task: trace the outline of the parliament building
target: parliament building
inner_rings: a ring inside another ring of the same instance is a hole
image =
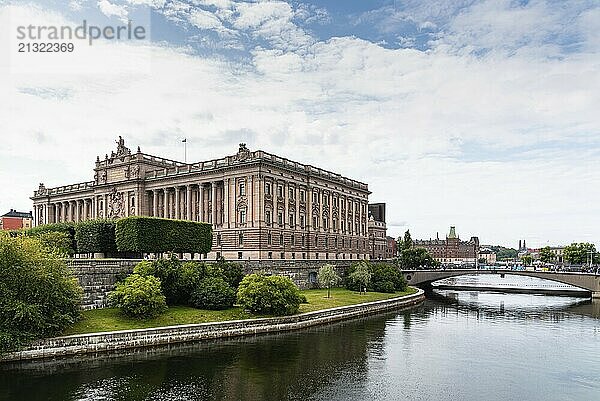
[[[204,258],[213,259],[220,256],[230,259],[369,259],[368,222],[368,197],[370,193],[367,184],[309,165],[303,164],[259,150],[253,152],[241,143],[237,153],[223,158],[193,163],[184,163],[142,153],[139,147],[135,153],[125,146],[124,140],[119,136],[117,149],[103,159],[97,158],[92,181],[50,188],[41,183],[33,196],[35,225],[62,222],[74,222],[99,218],[112,219],[135,215],[209,222],[213,227],[213,249]]]

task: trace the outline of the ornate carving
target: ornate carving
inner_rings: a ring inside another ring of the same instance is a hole
[[[124,216],[124,198],[123,194],[117,191],[116,187],[113,187],[108,199],[109,204],[108,205],[108,218],[118,218]]]
[[[130,178],[130,167],[128,166],[126,166],[123,170],[125,178],[128,179]]]
[[[237,154],[233,156],[233,160],[239,162],[244,161],[250,158],[250,152],[245,143],[240,143],[239,145],[239,149]]]
[[[102,172],[100,174],[100,183],[106,183],[107,181],[107,174],[106,170],[102,170]]]
[[[44,184],[40,182],[37,193],[39,195],[45,195],[47,192],[47,190]]]
[[[119,157],[127,155],[130,155],[131,153],[130,149],[125,146],[124,140],[120,135],[119,138],[116,142],[117,144],[117,150],[116,155],[115,153],[113,157]]]
[[[134,178],[139,178],[140,169],[139,165],[135,164],[137,165],[133,165],[133,167],[131,169],[131,177]]]
[[[43,214],[44,212],[42,208],[40,208],[39,211],[38,221],[38,225],[40,225],[44,224],[44,218]],[[42,183],[41,185],[43,185]]]
[[[237,200],[237,210],[239,210],[247,208],[247,200],[246,196],[239,196]]]

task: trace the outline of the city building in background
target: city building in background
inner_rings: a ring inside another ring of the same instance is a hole
[[[19,212],[13,209],[12,208],[9,212],[1,216],[0,217],[0,230],[6,230],[23,229],[32,228],[33,218],[32,212]]]
[[[399,256],[398,253],[398,248],[397,243],[395,238],[388,236],[386,237],[387,241],[386,258],[389,259],[394,258]]]
[[[388,256],[388,250],[387,231],[385,219],[385,203],[368,204],[369,215],[368,222],[368,231],[370,250],[370,259],[386,259]]]
[[[496,263],[497,261],[497,255],[492,249],[485,247],[480,249],[479,254],[479,258],[480,260],[484,260],[484,263],[488,265],[492,265]]]
[[[32,198],[34,205],[34,225],[101,218],[119,218],[133,215],[192,220],[212,223],[214,236],[212,250],[205,258],[224,257],[228,259],[368,259],[370,254],[368,231],[368,197],[370,193],[367,184],[313,166],[300,163],[262,151],[251,151],[242,143],[236,154],[218,159],[193,163],[184,163],[142,153],[139,147],[135,153],[126,147],[123,139],[119,137],[116,150],[95,161],[94,180],[52,188],[40,184]]]
[[[437,261],[443,264],[469,264],[476,265],[479,258],[479,238],[474,236],[467,241],[462,241],[456,233],[455,227],[451,225],[449,234],[444,239],[440,239],[418,240],[413,241],[415,247],[425,248],[432,257]]]

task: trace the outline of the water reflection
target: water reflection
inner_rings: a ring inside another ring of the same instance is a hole
[[[85,357],[30,363],[0,365],[0,399],[5,400],[348,400],[380,399],[477,400],[600,400],[600,363],[600,302],[563,297],[452,291],[444,290],[430,293],[425,303],[411,311],[397,312],[291,333],[174,346],[98,356],[95,360]]]

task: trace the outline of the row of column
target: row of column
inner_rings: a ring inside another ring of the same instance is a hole
[[[200,183],[154,189],[149,191],[149,214],[155,217],[201,221],[222,223],[225,218],[223,215],[223,200],[228,198],[222,195],[223,187],[219,184],[224,181],[213,181],[208,184]]]

